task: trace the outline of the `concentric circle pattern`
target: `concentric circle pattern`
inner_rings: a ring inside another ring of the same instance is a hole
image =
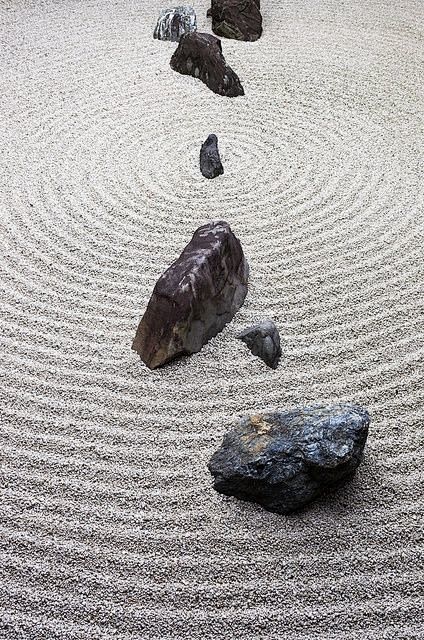
[[[12,640],[156,640],[185,639],[386,640],[424,638],[423,465],[424,461],[423,182],[423,8],[421,0],[262,0],[264,35],[257,43],[223,41],[224,55],[243,81],[245,97],[228,99],[217,96],[193,78],[173,73],[168,64],[176,44],[152,40],[153,28],[163,2],[127,0],[4,0],[0,5],[0,276],[1,280],[0,331],[1,496],[0,637]],[[206,464],[236,415],[252,411],[335,400],[360,402],[372,412],[372,423],[365,461],[353,483],[294,517],[280,517],[214,493]],[[156,279],[189,240],[195,228],[213,218],[226,218],[241,241],[252,270],[247,301],[230,325],[200,353],[150,373],[129,346]],[[282,331],[283,357],[277,371],[268,370],[234,335],[246,325],[263,318],[272,318]],[[209,133],[217,133],[226,174],[211,182],[202,178],[198,165],[199,148]],[[210,31],[206,0],[194,1],[200,29]]]

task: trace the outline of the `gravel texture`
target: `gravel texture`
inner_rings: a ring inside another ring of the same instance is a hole
[[[153,40],[153,29],[163,3],[158,0],[4,0],[0,4],[0,327],[1,494],[0,509],[0,638],[33,640],[398,640],[423,638],[424,581],[423,486],[424,441],[423,376],[423,10],[421,0],[262,0],[264,34],[256,43],[223,41],[224,57],[240,76],[246,95],[229,100],[213,93],[197,79],[172,72],[169,63],[175,44]],[[300,514],[287,518],[215,493],[206,464],[236,415],[317,403],[352,402],[365,406],[373,417],[365,458],[353,482]],[[151,373],[130,346],[155,282],[202,223],[225,218],[241,242],[251,269],[250,289],[244,305],[231,324],[196,355]],[[277,371],[262,366],[235,335],[261,318],[273,319],[281,331],[285,354]],[[218,180],[206,181],[199,172],[199,147],[211,130],[218,135],[225,174]],[[193,3],[200,31],[210,31],[206,0]]]

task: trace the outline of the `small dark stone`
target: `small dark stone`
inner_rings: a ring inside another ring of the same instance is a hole
[[[343,405],[303,407],[288,411],[246,416],[240,419],[236,428],[225,435],[221,446],[213,455],[208,466],[214,478],[214,487],[219,493],[258,503],[268,510],[280,513],[287,513],[297,510],[317,497],[327,489],[340,486],[354,474],[362,459],[370,420],[369,413],[358,405]]]
[[[211,14],[212,16],[212,29],[217,36],[246,41],[255,41],[260,38],[262,31],[262,16],[260,10],[260,0],[212,0]]]
[[[186,33],[196,31],[197,27],[195,10],[191,7],[185,6],[179,6],[173,8],[165,9],[161,11],[157,24],[154,31],[154,38],[160,40],[179,41],[181,36]]]
[[[207,15],[206,13],[207,18],[211,18],[212,16],[212,10],[210,7],[207,11]]]
[[[248,266],[240,243],[226,221],[210,222],[196,230],[192,238],[179,257],[162,275],[156,284],[144,315],[141,320],[132,347],[150,369],[154,369],[181,355],[198,352],[208,340],[219,333],[243,304],[247,291]]]
[[[260,357],[269,367],[276,369],[281,355],[280,337],[276,325],[271,321],[265,321],[247,328],[237,336],[241,340],[246,343],[253,355]]]
[[[210,34],[194,32],[183,35],[180,40],[178,46],[171,59],[170,64],[172,69],[182,74],[194,76],[202,81],[214,92],[220,95],[231,97],[244,95],[244,90],[236,73],[228,66],[222,53],[221,41]]]
[[[220,158],[218,147],[218,137],[214,134],[210,134],[204,143],[202,144],[200,152],[200,169],[203,176],[209,179],[214,178],[224,173],[224,170]]]

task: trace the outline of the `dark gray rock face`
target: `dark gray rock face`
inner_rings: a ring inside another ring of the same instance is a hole
[[[253,355],[260,357],[269,367],[276,369],[281,355],[280,337],[276,325],[271,321],[266,321],[254,325],[246,329],[237,336],[240,339],[248,346]]]
[[[198,352],[208,340],[219,333],[243,304],[247,292],[248,266],[240,243],[226,222],[220,221],[207,224],[198,228],[189,244],[185,248],[178,259],[165,271],[156,284],[144,315],[140,321],[132,347],[149,368],[153,369],[162,365],[178,356]]]
[[[213,31],[217,36],[246,41],[254,41],[260,38],[262,31],[262,16],[260,10],[260,0],[212,0],[211,13]]]
[[[236,428],[225,435],[222,445],[213,455],[208,466],[214,478],[214,487],[219,493],[258,503],[268,510],[283,514],[297,510],[321,494],[325,490],[342,484],[353,475],[362,459],[370,418],[366,410],[357,405],[344,405],[305,407],[279,413],[267,413],[241,418]]]
[[[160,40],[179,41],[181,36],[186,33],[195,32],[197,28],[196,15],[193,7],[183,6],[176,7],[162,10],[159,16],[157,24],[154,31],[154,38]]]
[[[194,76],[202,81],[214,92],[220,95],[231,97],[244,95],[244,90],[236,73],[228,66],[222,53],[221,41],[210,34],[195,32],[182,35],[178,46],[171,59],[170,64],[172,69],[182,74]]]
[[[204,143],[202,144],[200,154],[200,169],[203,176],[209,179],[212,179],[224,173],[224,170],[221,161],[218,148],[218,139],[216,135],[210,134]]]

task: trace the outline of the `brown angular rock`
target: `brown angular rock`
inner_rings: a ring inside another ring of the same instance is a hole
[[[154,369],[181,355],[198,352],[208,340],[219,333],[243,304],[247,291],[248,266],[240,243],[226,222],[219,221],[207,224],[198,228],[178,259],[163,273],[156,284],[144,315],[140,322],[132,347],[150,369]]]
[[[214,92],[220,95],[231,97],[244,95],[244,90],[236,73],[228,66],[222,53],[221,41],[210,34],[195,32],[183,34],[180,40],[178,46],[171,59],[170,64],[172,69],[182,74],[194,76],[202,81]]]
[[[260,10],[260,0],[212,0],[211,12],[212,20],[212,29],[215,34],[223,37],[246,41],[256,41],[262,34],[262,16]]]

